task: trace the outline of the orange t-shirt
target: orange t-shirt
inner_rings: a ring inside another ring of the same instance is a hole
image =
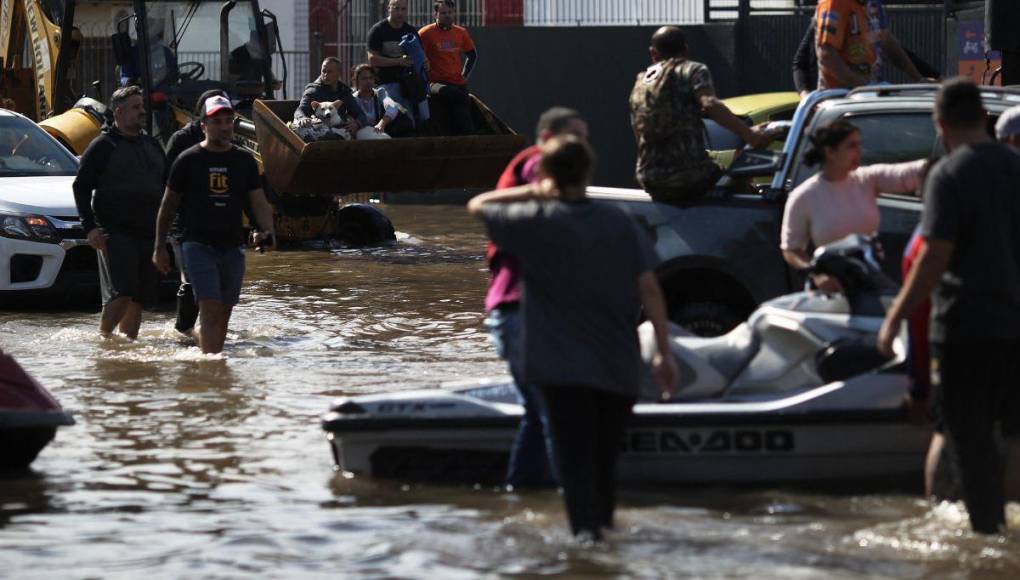
[[[872,77],[876,60],[867,9],[864,2],[857,0],[819,0],[815,13],[816,31],[816,46],[828,45],[837,50],[844,62],[855,72]],[[838,88],[843,87],[833,74],[821,68],[819,78],[819,88]]]
[[[465,28],[455,25],[448,30],[442,30],[437,24],[433,23],[422,28],[419,32],[425,54],[430,64],[429,81],[448,84],[463,85],[467,82],[462,74],[461,54],[475,50],[474,42]]]

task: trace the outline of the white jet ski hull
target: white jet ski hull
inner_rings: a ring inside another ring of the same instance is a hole
[[[864,481],[893,486],[920,486],[924,457],[932,432],[909,423],[901,404],[908,382],[902,374],[872,373],[772,400],[722,400],[664,404],[638,403],[626,434],[618,466],[620,481],[636,483],[835,484]],[[501,480],[523,408],[514,402],[512,385],[503,381],[479,381],[469,388],[462,384],[431,390],[359,397],[338,402],[322,420],[338,469],[359,474],[406,479],[476,482]]]

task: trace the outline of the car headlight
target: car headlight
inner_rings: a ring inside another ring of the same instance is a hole
[[[25,215],[0,213],[0,236],[10,238],[50,243],[60,243],[60,235],[47,218],[37,215]]]

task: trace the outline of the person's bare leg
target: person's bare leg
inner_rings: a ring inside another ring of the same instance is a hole
[[[214,354],[221,353],[225,339],[227,326],[232,308],[217,300],[204,299],[199,301],[199,346],[204,354]]]
[[[931,498],[942,499],[946,494],[946,490],[940,488],[938,476],[940,468],[945,470],[946,466],[940,466],[940,461],[948,459],[943,457],[943,452],[945,444],[945,439],[942,434],[935,432],[932,436],[929,448],[926,456],[924,470],[924,476],[925,496]]]
[[[103,336],[110,336],[123,318],[131,299],[130,297],[120,297],[110,301],[104,306],[102,311],[100,323],[100,331]]]
[[[129,338],[133,339],[137,338],[141,322],[142,314],[142,304],[134,301],[129,301],[125,308],[124,313],[119,323],[119,328],[120,332]]]

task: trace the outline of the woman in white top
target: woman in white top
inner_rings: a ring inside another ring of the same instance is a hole
[[[810,138],[812,147],[805,155],[804,162],[809,165],[821,164],[821,171],[801,184],[790,194],[785,207],[781,233],[781,247],[784,258],[791,267],[800,270],[810,266],[809,246],[818,247],[852,234],[873,235],[878,233],[880,218],[877,197],[880,193],[901,193],[912,192],[918,188],[925,160],[894,164],[877,164],[860,168],[861,150],[861,137],[858,129],[847,121],[837,120],[819,129]],[[838,284],[827,276],[814,277],[815,284],[822,290],[839,291]]]
[[[384,88],[375,87],[376,79],[375,72],[372,66],[367,64],[360,64],[355,68],[353,73],[354,95],[365,114],[368,120],[368,125],[357,132],[356,138],[360,140],[369,139],[389,139],[391,135],[387,133],[387,126],[394,121],[401,112],[401,106],[388,95]]]

